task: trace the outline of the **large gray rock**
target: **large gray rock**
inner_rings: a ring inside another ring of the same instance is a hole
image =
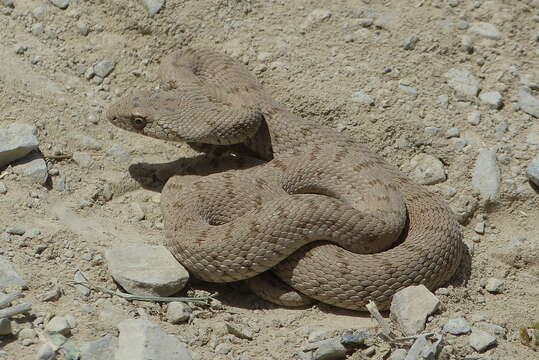
[[[80,348],[80,360],[114,360],[119,344],[118,338],[111,335],[107,335],[94,341],[83,344]]]
[[[5,166],[16,160],[20,159],[32,151],[38,148],[37,130],[35,126],[26,124],[14,123],[0,129],[0,168]]]
[[[175,259],[169,251],[164,246],[131,246],[127,247],[110,249],[105,254],[109,269],[112,276],[125,290],[132,294],[154,296],[169,296],[176,293],[182,289],[188,281],[189,275],[186,269],[180,264]]]
[[[445,75],[448,79],[448,85],[455,90],[458,95],[469,97],[475,97],[480,89],[480,83],[478,79],[472,74],[468,70],[462,69],[457,69],[453,68],[448,71]]]
[[[41,185],[45,185],[47,181],[48,177],[48,170],[47,165],[45,161],[38,153],[33,153],[20,160],[13,164],[13,171],[31,182],[36,183]]]
[[[472,176],[472,185],[480,194],[483,199],[490,200],[495,199],[498,195],[500,183],[500,171],[497,165],[495,151],[486,149],[481,149],[477,158],[475,164]]]
[[[158,324],[146,320],[138,319],[130,319],[121,322],[118,326],[120,332],[119,339],[119,345],[115,359],[118,360],[123,360],[127,359],[132,360],[192,360],[191,355],[185,344],[181,342],[174,336],[168,334],[161,330]]]
[[[427,317],[438,309],[440,303],[439,299],[435,296],[423,285],[417,286],[409,286],[397,292],[393,297],[390,308],[390,317],[399,324],[403,332],[407,335],[414,335],[424,330]]]
[[[0,255],[0,290],[3,289],[15,287],[26,287],[27,285],[26,281],[24,281],[16,271],[14,265],[6,258]]]

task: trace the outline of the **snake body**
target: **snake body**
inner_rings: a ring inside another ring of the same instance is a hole
[[[403,174],[366,146],[332,129],[293,114],[270,97],[248,70],[229,57],[212,51],[187,49],[164,57],[160,70],[160,89],[135,91],[109,107],[106,117],[116,126],[160,139],[187,142],[194,146],[235,149],[239,145],[263,160],[263,164],[239,171],[226,171],[188,180],[173,176],[167,183],[162,192],[162,209],[165,222],[166,245],[180,262],[199,278],[214,282],[226,282],[249,279],[270,270],[288,285],[308,297],[343,308],[362,310],[370,299],[382,309],[387,308],[394,293],[407,286],[423,284],[432,290],[444,284],[456,271],[462,255],[461,231],[449,208],[439,197],[407,179]]]

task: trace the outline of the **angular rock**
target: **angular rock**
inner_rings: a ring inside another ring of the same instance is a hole
[[[9,318],[0,318],[0,336],[12,335],[12,329],[11,322]]]
[[[498,195],[500,183],[500,171],[496,162],[496,155],[495,151],[486,149],[481,149],[475,163],[475,165],[472,176],[472,185],[480,194],[483,199],[488,200],[494,200]]]
[[[442,339],[442,335],[434,335],[434,342],[427,340],[425,334],[417,337],[404,360],[435,360],[438,349]]]
[[[63,335],[69,335],[74,324],[70,323],[70,322],[67,317],[60,316],[56,316],[50,320],[46,327],[46,330],[52,333],[59,333]]]
[[[475,126],[480,124],[481,118],[481,113],[478,111],[472,111],[468,116],[468,121],[470,124]]]
[[[37,130],[35,126],[26,124],[14,123],[0,128],[0,168],[5,166],[18,159],[22,158],[32,151],[38,148]]]
[[[23,288],[27,286],[27,283],[20,276],[16,271],[14,265],[6,258],[0,255],[0,290],[9,288],[14,287],[19,287]]]
[[[136,319],[130,319],[121,322],[118,326],[120,332],[119,339],[119,346],[116,355],[116,359],[143,360],[192,360],[191,354],[184,343],[180,342],[176,337],[168,334],[161,330],[158,324],[146,320]]]
[[[48,177],[48,170],[47,165],[44,159],[40,157],[40,155],[36,153],[33,153],[14,163],[13,164],[13,171],[17,174],[22,176],[26,178],[32,182],[42,185],[46,184]]]
[[[480,89],[480,83],[478,79],[467,70],[463,69],[457,69],[453,68],[448,71],[445,75],[448,79],[448,85],[455,90],[456,93],[463,96],[475,97]]]
[[[119,339],[111,335],[107,335],[95,341],[84,343],[80,348],[80,360],[115,360],[115,355],[118,349],[119,343]]]
[[[438,159],[433,156],[426,154],[418,154],[411,159],[410,164],[411,169],[410,173],[410,177],[416,182],[423,185],[429,185],[436,184],[442,182],[446,180],[446,175],[443,163]]]
[[[61,9],[66,9],[69,5],[69,0],[50,0],[51,3],[55,6]]]
[[[444,325],[443,330],[445,333],[449,333],[455,335],[468,334],[471,330],[471,329],[467,321],[463,318],[454,318],[456,319],[451,319]]]
[[[116,64],[114,61],[108,60],[102,60],[95,64],[93,70],[95,74],[96,75],[102,78],[104,78],[110,74],[113,70]]]
[[[187,270],[180,264],[175,259],[169,251],[164,246],[129,246],[129,247],[109,249],[106,253],[106,258],[111,275],[125,290],[132,294],[154,296],[169,296],[178,292],[185,286],[189,276]]]
[[[498,40],[501,39],[501,34],[497,28],[492,24],[483,22],[475,22],[477,23],[472,23],[468,30],[469,32],[474,33],[488,39]]]
[[[527,172],[526,174],[528,178],[531,182],[537,186],[539,186],[539,155],[537,156],[531,160],[527,168]]]
[[[393,297],[390,308],[390,315],[392,319],[398,323],[403,331],[407,335],[415,335],[425,328],[426,321],[428,316],[437,310],[440,303],[439,299],[435,296],[423,285],[417,286],[409,286],[397,292]]]
[[[498,279],[494,278],[489,278],[486,283],[485,288],[488,292],[495,294],[500,293],[503,291],[504,282]]]
[[[313,357],[314,360],[333,360],[344,359],[346,354],[348,350],[341,342],[339,338],[330,338],[332,339],[325,340],[320,342],[318,347],[316,351],[314,352]]]
[[[495,345],[496,345],[497,341],[495,337],[483,331],[477,329],[473,329],[471,334],[469,338],[469,343],[472,348],[478,352],[482,352]]]
[[[166,316],[168,321],[174,324],[176,324],[188,321],[192,313],[192,308],[188,304],[180,302],[172,302],[168,304]]]
[[[141,0],[142,3],[146,9],[148,13],[149,17],[152,17],[160,11],[163,6],[165,1],[163,0]]]
[[[528,114],[537,118],[539,118],[539,99],[531,94],[525,89],[520,89],[518,95],[518,99],[521,110]]]
[[[495,109],[500,109],[503,104],[503,99],[502,95],[498,92],[482,92],[479,96],[480,101],[485,104]]]

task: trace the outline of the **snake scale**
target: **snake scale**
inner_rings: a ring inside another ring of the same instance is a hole
[[[449,208],[439,197],[407,179],[402,173],[365,145],[330,128],[297,116],[271,98],[245,67],[226,55],[203,49],[184,49],[164,57],[160,66],[160,86],[155,89],[133,91],[110,106],[106,115],[109,121],[120,128],[163,140],[186,142],[201,149],[242,147],[264,162],[243,170],[218,172],[187,181],[178,176],[170,178],[162,192],[162,211],[164,216],[166,244],[178,261],[197,277],[210,282],[228,282],[255,278],[269,270],[285,283],[303,295],[342,308],[362,310],[370,299],[382,309],[387,308],[394,293],[406,286],[422,284],[433,290],[448,281],[459,265],[463,249],[461,230]]]

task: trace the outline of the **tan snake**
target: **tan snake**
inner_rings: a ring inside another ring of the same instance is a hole
[[[166,184],[162,194],[162,209],[165,221],[166,244],[179,261],[200,279],[215,282],[228,282],[251,278],[270,269],[283,281],[298,291],[317,300],[340,307],[361,310],[370,299],[386,309],[394,292],[409,285],[422,284],[431,289],[441,286],[454,274],[460,262],[462,252],[461,231],[449,208],[438,196],[413,183],[366,146],[332,129],[293,114],[270,97],[248,70],[229,57],[207,50],[188,49],[171,54],[163,59],[160,69],[160,89],[135,91],[108,108],[107,117],[117,127],[160,139],[186,142],[205,150],[216,148],[244,149],[264,160],[263,164],[239,171],[227,171],[185,181],[180,177],[173,177]]]

